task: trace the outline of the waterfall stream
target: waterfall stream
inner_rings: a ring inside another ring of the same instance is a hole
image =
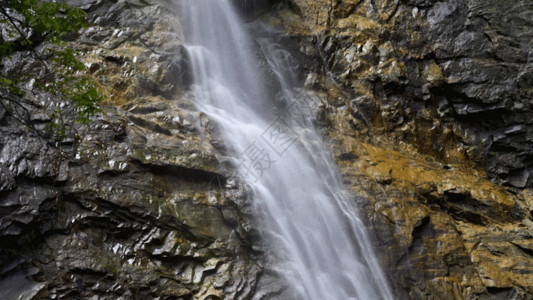
[[[290,288],[293,299],[343,300],[348,299],[393,299],[390,289],[371,246],[366,230],[358,216],[352,197],[342,187],[336,167],[319,133],[313,126],[310,100],[299,86],[288,59],[289,54],[282,47],[267,40],[255,40],[255,49],[243,23],[228,0],[179,0],[180,19],[183,25],[194,78],[192,93],[198,108],[220,126],[222,137],[234,154],[234,161],[242,178],[252,189],[255,208],[262,221],[266,239],[273,245],[280,263],[276,266]],[[266,66],[277,82],[275,92],[263,77]],[[266,64],[259,65],[256,52],[261,50]],[[284,109],[279,109],[280,103],[284,103]]]

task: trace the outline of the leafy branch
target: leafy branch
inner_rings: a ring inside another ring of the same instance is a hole
[[[84,19],[86,15],[82,9],[70,6],[64,2],[53,2],[34,0],[0,0],[0,27],[4,35],[0,34],[0,62],[4,63],[8,60],[13,59],[15,53],[22,53],[34,60],[34,67],[30,70],[13,70],[6,75],[5,71],[0,73],[0,98],[1,106],[10,116],[24,124],[29,128],[34,128],[31,124],[31,115],[29,107],[38,105],[32,100],[37,93],[47,93],[69,103],[69,107],[47,108],[54,110],[49,114],[50,122],[47,128],[55,133],[55,139],[63,139],[70,136],[75,126],[66,119],[77,123],[86,124],[93,115],[100,111],[98,105],[102,98],[98,90],[97,85],[86,73],[86,67],[77,57],[76,51],[68,46],[64,39],[69,34],[75,33],[85,26]],[[75,118],[69,117],[68,111],[74,112]],[[23,87],[31,86],[29,90]]]

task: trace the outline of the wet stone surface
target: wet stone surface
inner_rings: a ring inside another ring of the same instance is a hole
[[[257,239],[250,216],[249,197],[246,188],[235,182],[232,169],[219,163],[220,152],[213,147],[207,119],[198,112],[186,94],[190,82],[184,50],[177,36],[179,32],[171,20],[171,10],[157,1],[95,1],[70,1],[88,11],[90,24],[72,44],[81,53],[94,78],[101,82],[106,100],[103,113],[96,116],[88,127],[79,127],[81,140],[51,145],[0,110],[0,245],[0,286],[2,299],[177,299],[250,299],[256,290],[257,281],[261,276],[259,248],[252,250],[250,246]],[[46,124],[48,111],[31,107],[36,125]],[[48,97],[37,92],[34,97]]]
[[[530,16],[533,8],[530,1],[319,1],[293,0],[278,6],[276,11],[263,16],[263,20],[285,32],[287,40],[292,42],[296,57],[300,57],[309,99],[321,98],[317,117],[318,123],[332,142],[335,156],[345,183],[354,193],[354,199],[375,236],[375,243],[398,297],[408,299],[528,299],[532,297],[533,256],[531,250],[532,211],[531,176],[531,115],[533,99],[529,77],[532,69],[531,52],[533,29]]]

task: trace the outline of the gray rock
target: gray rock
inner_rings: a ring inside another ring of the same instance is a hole
[[[99,115],[86,127],[76,126],[81,138],[52,145],[47,143],[45,132],[28,130],[0,109],[0,255],[0,285],[2,299],[67,299],[71,298],[96,299],[188,299],[195,298],[216,299],[248,299],[254,293],[261,268],[252,262],[261,260],[261,256],[248,247],[257,236],[249,233],[255,226],[250,218],[249,201],[240,183],[235,181],[226,189],[226,180],[234,173],[230,167],[219,163],[220,154],[211,144],[211,136],[198,120],[198,113],[184,94],[190,83],[188,59],[175,31],[166,22],[171,19],[170,10],[158,1],[124,1],[74,0],[69,3],[85,8],[92,26],[82,31],[79,40],[73,42],[73,47],[83,49],[92,62],[91,73],[113,89],[115,94],[124,93],[123,98],[109,100],[126,102],[105,108],[105,114]],[[47,103],[37,107],[29,107],[33,123],[43,127],[50,121]],[[14,61],[5,65],[1,72],[17,72],[31,69],[34,62],[16,56]],[[52,106],[61,100],[36,92],[30,102],[48,101]],[[157,24],[169,32],[151,30]],[[170,34],[175,42],[169,44]]]

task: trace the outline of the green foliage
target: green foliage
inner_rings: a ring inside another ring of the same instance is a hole
[[[22,108],[31,103],[27,94],[36,90],[46,92],[71,101],[71,105],[67,108],[56,110],[50,115],[51,121],[48,128],[54,130],[57,138],[64,138],[68,136],[73,124],[65,123],[67,111],[75,112],[74,122],[85,124],[89,121],[90,117],[99,111],[98,105],[102,98],[98,91],[96,83],[86,75],[86,67],[77,57],[76,51],[68,46],[64,39],[66,35],[75,33],[84,26],[85,12],[81,9],[70,6],[63,2],[55,2],[35,0],[7,0],[0,3],[0,25],[3,29],[4,36],[0,36],[0,62],[9,59],[16,53],[21,52],[28,55],[37,63],[31,74],[14,72],[10,74],[0,74],[0,87],[3,96],[8,93],[9,97],[1,96],[0,100],[2,105],[12,116],[28,125],[28,117],[17,113],[15,106]],[[27,90],[22,87],[31,81],[32,90]]]
[[[59,34],[67,32],[76,31],[82,26],[85,13],[83,10],[70,6],[65,3],[48,2],[44,2],[37,0],[10,0],[9,4],[11,8],[18,12],[23,18],[20,25],[26,28],[30,28],[38,34],[54,33]]]

